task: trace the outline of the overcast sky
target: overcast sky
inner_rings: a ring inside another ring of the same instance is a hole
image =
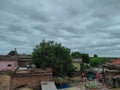
[[[120,56],[120,0],[0,0],[0,54],[7,54],[11,49],[12,51],[15,47],[19,53],[25,53],[30,54],[37,43],[38,45],[43,39],[48,40],[54,40],[71,49],[72,53],[74,51],[78,51],[83,53],[87,53],[91,55],[96,54],[100,56]]]

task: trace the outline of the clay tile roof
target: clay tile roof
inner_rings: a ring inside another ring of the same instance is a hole
[[[116,59],[118,60],[115,60],[111,63],[115,65],[120,65],[120,59]]]

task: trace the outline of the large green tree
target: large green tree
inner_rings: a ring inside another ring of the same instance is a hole
[[[48,67],[49,67],[53,69],[53,74],[59,76],[65,76],[73,74],[74,70],[74,68],[70,53],[70,49],[67,48],[63,46],[59,43],[55,43],[54,41],[50,41],[46,42],[44,40],[38,45],[37,45],[32,54],[32,63],[34,63],[37,67],[38,68],[44,69]]]
[[[101,65],[105,63],[105,60],[103,58],[97,57],[93,57],[92,59],[91,57],[90,64],[91,66],[96,67]]]

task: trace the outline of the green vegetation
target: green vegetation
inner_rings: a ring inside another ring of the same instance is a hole
[[[72,58],[82,58],[82,54],[79,52],[74,52],[71,54]]]
[[[91,66],[96,67],[101,65],[105,63],[105,60],[103,58],[97,57],[93,57],[92,59],[91,57],[90,64]]]
[[[75,69],[73,65],[72,59],[70,53],[70,49],[67,48],[63,46],[59,43],[54,43],[54,41],[50,41],[46,42],[44,40],[38,45],[37,45],[32,54],[32,63],[36,65],[37,68],[45,69],[45,68],[49,67],[53,69],[53,74],[57,76],[72,76],[74,73]]]
[[[85,72],[85,70],[90,68],[89,61],[90,63],[90,58],[88,54],[78,52],[74,52],[71,54],[72,58],[82,58],[82,63],[80,65],[80,71],[81,73]]]
[[[80,71],[81,73],[85,72],[86,69],[90,69],[91,67],[89,64],[85,63],[82,62],[80,65],[81,69],[80,67]]]
[[[13,56],[17,55],[17,51],[15,50],[13,50],[9,52],[8,55]]]
[[[90,58],[88,54],[82,54],[82,61],[85,63],[89,63],[90,62]]]
[[[72,58],[82,58],[82,61],[85,63],[89,63],[90,59],[89,55],[87,54],[82,53],[78,52],[74,52],[71,54]]]
[[[94,54],[94,57],[98,57],[97,54]]]

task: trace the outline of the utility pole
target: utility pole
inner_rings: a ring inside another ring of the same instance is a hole
[[[17,49],[15,47],[15,57],[17,61]]]

